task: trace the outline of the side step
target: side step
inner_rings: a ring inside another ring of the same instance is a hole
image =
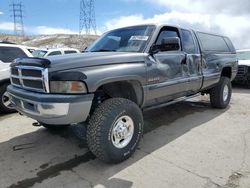
[[[144,108],[143,107],[143,111],[146,111],[151,110],[157,108],[161,108],[167,106],[183,101],[196,97],[200,96],[201,94],[200,93],[186,97],[185,95],[185,97],[181,97],[166,103],[162,103],[157,105]]]

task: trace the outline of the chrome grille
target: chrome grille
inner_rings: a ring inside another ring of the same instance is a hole
[[[238,68],[237,76],[245,76],[246,75],[248,71],[248,67],[243,65],[239,65]]]
[[[48,93],[49,92],[48,73],[48,69],[44,68],[29,66],[17,66],[11,68],[11,84],[17,87],[23,88],[23,89],[35,91],[40,92],[44,92]]]

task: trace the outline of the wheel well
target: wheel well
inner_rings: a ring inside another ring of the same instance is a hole
[[[125,98],[130,100],[141,106],[143,101],[143,93],[141,85],[138,81],[118,81],[116,82],[108,83],[101,86],[96,90],[95,94],[95,98],[99,97],[100,98],[98,99],[103,98],[102,100],[104,100],[108,98]]]
[[[222,69],[222,71],[221,76],[230,78],[231,80],[232,72],[232,68],[230,67],[226,67]]]

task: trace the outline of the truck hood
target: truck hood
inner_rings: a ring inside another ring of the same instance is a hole
[[[250,60],[239,60],[239,63],[237,64],[241,65],[250,66]]]
[[[54,71],[61,70],[79,68],[94,66],[110,64],[128,63],[139,62],[143,62],[146,55],[147,54],[141,53],[135,53],[115,52],[91,52],[93,53],[74,54],[58,56],[53,56],[46,58],[51,62],[50,65],[50,71]]]

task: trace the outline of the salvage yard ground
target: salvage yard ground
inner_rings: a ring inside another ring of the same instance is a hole
[[[191,101],[183,102],[163,108],[149,111],[144,113],[145,125],[145,134],[138,149],[131,159],[117,165],[107,165],[98,160],[87,150],[85,140],[82,135],[84,135],[84,127],[80,125],[74,126],[62,131],[52,132],[40,127],[30,126],[35,121],[17,114],[5,115],[0,116],[0,187],[71,187],[119,187],[123,188],[134,187],[199,188],[197,187],[214,188],[218,187],[227,188],[250,188],[250,89],[234,88],[232,101],[229,107],[224,110],[211,109],[207,97],[199,97]]]

